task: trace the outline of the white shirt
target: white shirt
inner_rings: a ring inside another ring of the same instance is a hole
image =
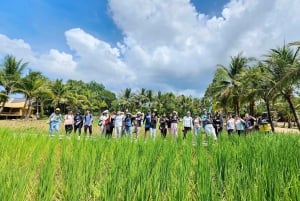
[[[121,127],[123,124],[123,116],[121,115],[117,115],[115,118],[114,124],[115,122],[115,127]]]
[[[227,130],[235,130],[235,122],[234,118],[230,118],[227,122],[227,126],[226,124]]]
[[[193,125],[192,121],[193,121],[192,117],[184,116],[183,119],[183,125],[184,127],[188,127],[193,128]]]

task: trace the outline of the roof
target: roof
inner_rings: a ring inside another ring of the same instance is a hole
[[[23,98],[11,98],[7,101],[9,102],[6,102],[5,107],[8,108],[23,108],[25,104],[25,99]]]

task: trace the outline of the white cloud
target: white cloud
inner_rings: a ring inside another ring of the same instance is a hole
[[[300,5],[298,0],[267,0],[263,1],[257,0],[232,0],[224,7],[221,17],[209,17],[203,13],[198,13],[189,0],[175,0],[165,1],[155,0],[151,1],[133,0],[123,1],[109,0],[112,17],[125,36],[123,50],[126,63],[134,69],[138,67],[140,76],[145,77],[144,84],[148,87],[157,88],[163,85],[168,86],[175,91],[181,91],[185,93],[203,92],[212,78],[216,64],[228,64],[230,57],[242,51],[248,56],[259,57],[271,48],[282,45],[284,41],[288,42],[298,40],[300,28],[296,25],[300,20],[298,13]]]
[[[288,42],[299,40],[300,26],[299,27],[300,16],[298,12],[300,8],[299,0],[232,0],[224,7],[221,17],[210,17],[204,13],[199,13],[189,0],[171,0],[167,1],[155,0],[150,1],[136,0],[108,0],[111,15],[114,21],[123,33],[124,38],[115,45],[105,42],[78,28],[66,30],[65,35],[69,47],[73,51],[73,55],[54,49],[45,54],[33,52],[29,44],[19,39],[10,39],[6,36],[0,34],[0,55],[10,53],[34,64],[43,72],[54,74],[55,72],[66,79],[81,79],[87,81],[94,80],[104,84],[108,89],[119,91],[127,87],[136,88],[145,88],[164,91],[170,90],[188,95],[202,94],[211,80],[217,64],[228,64],[230,57],[242,51],[248,56],[258,57],[264,54],[271,48],[283,45],[284,41]]]
[[[89,34],[78,28],[67,30],[65,33],[69,47],[73,50],[78,57],[78,64],[76,68],[76,72],[80,75],[81,79],[88,80],[95,80],[103,84],[107,87],[115,90],[123,88],[127,85],[134,86],[135,78],[135,73],[122,61],[121,56],[120,49],[111,47],[111,45],[94,37]]]

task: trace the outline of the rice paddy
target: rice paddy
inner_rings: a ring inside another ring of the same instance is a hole
[[[108,139],[100,137],[87,138],[82,137],[79,141],[76,136],[62,138],[58,136],[53,138],[49,137],[46,129],[26,128],[16,128],[0,127],[0,187],[0,200],[119,200],[237,200],[271,201],[280,200],[300,200],[300,137],[296,134],[281,134],[264,135],[256,133],[245,137],[232,136],[228,137],[224,132],[216,143],[202,135],[195,142],[191,133],[185,141],[180,137],[175,140],[170,137],[164,140],[159,137],[155,140],[141,138],[137,140],[132,140],[128,138],[114,139]]]

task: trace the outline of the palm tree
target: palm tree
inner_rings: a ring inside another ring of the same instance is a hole
[[[218,69],[217,69],[215,74],[215,78],[211,87],[214,89],[210,89],[214,91],[215,97],[219,97],[221,100],[221,102],[230,103],[232,104],[235,113],[238,114],[240,113],[240,109],[241,93],[243,85],[242,84],[242,79],[244,71],[249,67],[248,63],[254,59],[250,58],[243,57],[241,53],[240,52],[237,56],[231,57],[231,62],[229,66],[229,67],[224,66],[222,65],[218,65]]]
[[[57,80],[52,81],[49,87],[50,87],[50,92],[51,90],[53,98],[52,100],[52,104],[56,107],[62,107],[63,112],[65,112],[67,105],[67,103],[74,102],[75,97],[74,96],[74,95],[63,82],[62,79],[55,79]]]
[[[268,66],[264,64],[261,62],[259,62],[258,65],[251,68],[247,71],[247,76],[243,79],[245,84],[249,87],[245,87],[243,92],[245,95],[250,101],[250,106],[252,101],[254,102],[257,100],[261,99],[265,101],[268,116],[269,118],[272,131],[274,132],[274,127],[271,112],[270,106],[272,101],[276,100],[278,93],[276,93],[276,91],[274,87],[275,83],[268,69]]]
[[[4,108],[9,96],[13,91],[16,84],[17,84],[21,77],[23,71],[29,63],[22,63],[24,62],[22,60],[18,60],[17,61],[15,57],[11,55],[7,55],[4,59],[4,63],[0,70],[0,84],[4,89],[3,94],[4,92],[4,96],[2,96],[2,104],[0,109],[0,113],[2,112]]]
[[[276,88],[287,102],[293,115],[298,128],[300,131],[300,124],[298,115],[295,106],[293,102],[294,94],[294,89],[296,85],[299,81],[299,73],[300,69],[299,60],[299,47],[296,51],[285,45],[282,48],[272,49],[270,51],[266,56],[267,60],[264,62],[269,66],[269,70],[272,75],[272,78],[276,84],[275,86]]]
[[[28,119],[29,117],[33,99],[35,98],[37,102],[37,98],[41,93],[45,93],[46,89],[46,81],[47,79],[43,76],[41,72],[32,71],[30,70],[28,75],[21,79],[16,86],[16,92],[22,93],[25,95],[25,99],[24,110],[26,111],[25,114],[25,118]]]

